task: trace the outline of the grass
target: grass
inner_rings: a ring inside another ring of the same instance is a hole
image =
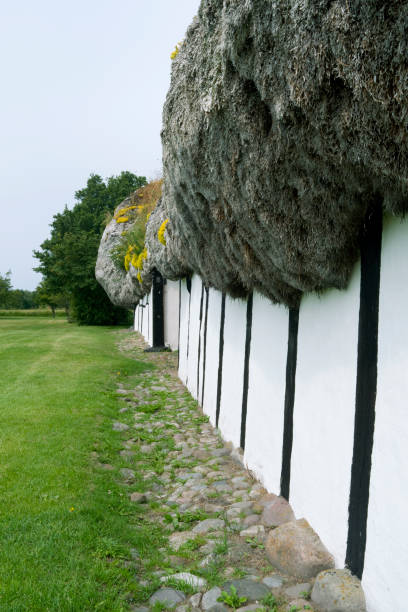
[[[0,317],[10,318],[19,317],[44,317],[48,318],[52,315],[50,309],[13,309],[0,309]],[[61,317],[66,318],[66,314],[65,310],[61,309],[56,309],[55,314],[56,317]]]
[[[116,328],[76,327],[58,318],[0,318],[0,500],[0,612],[75,612],[80,611],[125,612],[135,605],[148,605],[149,597],[161,586],[160,575],[188,571],[206,579],[208,588],[224,585],[226,565],[234,558],[233,542],[228,538],[232,532],[227,520],[223,534],[215,542],[214,555],[206,545],[212,537],[196,534],[176,551],[170,545],[169,536],[176,531],[189,531],[198,522],[210,516],[226,518],[223,513],[193,509],[181,511],[175,502],[165,501],[166,477],[176,483],[181,472],[191,470],[199,462],[194,458],[177,456],[174,435],[178,423],[185,425],[194,437],[207,419],[197,415],[197,403],[182,389],[155,391],[149,387],[162,385],[166,370],[161,355],[146,355],[134,342],[134,336],[122,333]],[[147,503],[131,503],[129,497],[132,492],[146,493]],[[112,423],[119,420],[131,428],[124,432],[113,432]],[[126,485],[121,468],[130,468],[134,473]],[[188,583],[180,586],[189,595],[193,590]],[[117,394],[118,383],[130,393]],[[287,609],[273,604],[267,612]],[[127,354],[122,354],[117,347],[119,340]],[[155,446],[142,450],[143,445],[153,441]],[[163,608],[158,602],[153,609],[160,612]],[[235,575],[246,575],[236,566]],[[240,552],[243,563],[247,555]]]
[[[162,536],[157,527],[143,521],[124,493],[116,472],[101,470],[92,452],[98,452],[108,460],[121,449],[120,434],[112,431],[112,418],[117,418],[118,401],[115,392],[118,380],[141,374],[150,366],[121,355],[115,346],[117,329],[73,326],[60,319],[26,317],[19,319],[0,319],[0,497],[0,611],[14,612],[98,610],[116,612],[129,609],[125,594],[137,590],[134,567],[127,566],[133,548],[155,560]]]

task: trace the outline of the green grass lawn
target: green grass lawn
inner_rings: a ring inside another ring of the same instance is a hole
[[[118,380],[141,373],[150,366],[122,355],[116,347],[119,331],[111,328],[77,327],[61,319],[0,318],[0,611],[77,611],[99,610],[112,612],[129,609],[126,596],[135,586],[135,571],[122,562],[132,547],[140,544],[140,538],[150,538],[141,528],[129,527],[132,523],[132,508],[114,473],[101,469],[92,453],[96,449],[107,457],[120,449],[120,438],[112,429],[112,418],[117,417],[118,403],[115,391]]]

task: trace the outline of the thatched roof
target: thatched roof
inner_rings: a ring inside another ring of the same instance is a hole
[[[408,204],[408,70],[408,2],[342,1],[291,1],[249,0],[242,2],[203,0],[198,14],[174,63],[171,84],[164,109],[163,144],[164,178],[163,206],[175,244],[168,241],[173,256],[185,267],[199,273],[208,284],[235,294],[256,289],[273,300],[294,304],[302,292],[332,287],[345,288],[358,254],[359,235],[367,207],[376,200],[394,214],[404,213]]]
[[[163,144],[164,186],[162,203],[149,221],[147,240],[150,262],[171,279],[197,271],[208,285],[238,296],[255,289],[277,302],[295,305],[304,291],[319,291],[329,287],[345,288],[359,251],[359,239],[367,207],[375,203],[393,214],[404,214],[408,205],[408,66],[408,1],[349,0],[345,1],[249,0],[242,2],[202,0],[200,9],[173,64],[171,84],[164,107],[162,140]],[[161,222],[168,217],[165,246],[157,242],[157,232]]]

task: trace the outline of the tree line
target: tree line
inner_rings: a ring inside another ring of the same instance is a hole
[[[13,289],[11,283],[11,270],[4,274],[5,275],[0,274],[0,309],[30,309],[38,307],[40,305],[37,299],[36,291],[32,291],[17,289]]]
[[[146,178],[124,170],[120,175],[110,177],[105,180],[99,175],[93,174],[89,177],[86,187],[74,193],[76,202],[72,209],[65,208],[63,212],[55,215],[51,224],[51,234],[33,254],[40,264],[33,270],[41,273],[43,278],[36,291],[40,302],[54,308],[64,306],[69,313],[70,318],[80,324],[102,325],[123,323],[129,320],[129,312],[113,305],[102,288],[95,279],[95,266],[99,244],[105,226],[117,206],[131,193],[147,184]]]

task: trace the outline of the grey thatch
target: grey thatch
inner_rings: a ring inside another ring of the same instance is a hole
[[[173,64],[171,84],[164,107],[162,140],[163,144],[164,186],[162,202],[150,219],[147,232],[148,268],[156,267],[166,276],[173,279],[195,271],[207,284],[236,296],[256,289],[274,301],[295,305],[304,291],[320,291],[328,287],[345,288],[358,255],[359,239],[367,209],[374,203],[393,214],[405,214],[408,204],[408,68],[408,2],[396,1],[264,0],[202,0],[200,9]],[[161,222],[169,217],[165,247],[158,242],[157,233]]]
[[[346,286],[358,254],[359,235],[367,207],[375,201],[395,215],[407,211],[408,165],[407,161],[408,81],[408,2],[348,1],[292,1],[248,0],[244,2],[204,0],[174,63],[171,84],[164,109],[163,146],[164,176],[163,206],[170,220],[168,247],[181,267],[199,273],[207,284],[235,295],[255,289],[275,300],[294,305],[304,291]]]

